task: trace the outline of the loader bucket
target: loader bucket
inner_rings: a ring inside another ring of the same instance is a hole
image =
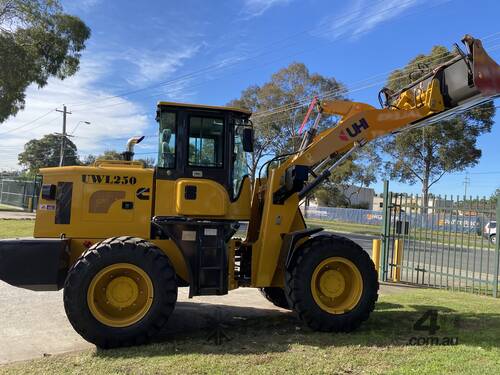
[[[389,94],[386,103],[394,105],[403,92],[410,91],[414,98],[422,91],[422,87],[427,87],[433,79],[438,79],[446,110],[433,118],[428,118],[425,123],[437,121],[479,105],[500,95],[500,67],[486,52],[483,47],[481,41],[467,35],[461,40],[467,47],[470,53],[465,53],[458,49],[459,55],[437,67],[427,74],[407,86],[398,92]]]
[[[483,96],[492,97],[499,95],[500,91],[500,67],[485,51],[480,40],[474,38],[467,34],[463,39],[463,41],[468,47],[473,59],[473,78],[474,84]]]

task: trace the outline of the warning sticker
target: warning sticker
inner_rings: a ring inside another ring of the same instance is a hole
[[[204,231],[204,235],[207,236],[217,236],[217,229],[215,228],[205,228]]]
[[[182,231],[182,241],[196,241],[196,231]]]

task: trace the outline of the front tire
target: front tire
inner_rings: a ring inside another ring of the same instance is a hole
[[[490,240],[491,244],[495,245],[496,243],[496,234],[494,234],[490,236]]]
[[[348,239],[338,236],[318,236],[307,241],[299,248],[297,256],[286,272],[285,292],[299,318],[305,322],[312,330],[330,332],[350,332],[357,328],[363,321],[367,320],[370,314],[374,309],[378,296],[378,278],[373,263],[367,253],[359,246]]]
[[[173,310],[177,297],[177,288],[175,272],[169,260],[159,248],[142,239],[130,237],[120,237],[106,240],[94,245],[78,259],[68,273],[64,289],[64,303],[67,316],[74,329],[85,339],[102,348],[107,348],[137,345],[147,342],[164,326]]]
[[[274,305],[281,308],[285,309],[290,310],[289,304],[286,298],[286,295],[284,289],[280,287],[265,287],[260,289],[261,294],[270,302]]]

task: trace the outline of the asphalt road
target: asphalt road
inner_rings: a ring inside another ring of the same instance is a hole
[[[411,240],[405,244],[403,259],[402,281],[406,281],[426,285],[471,287],[473,278],[476,288],[479,284],[479,280],[483,281],[482,285],[486,288],[486,280],[491,284],[500,259],[495,257],[495,251],[491,249],[482,249],[466,246],[429,243]],[[380,237],[374,236],[351,234],[342,234],[357,243],[371,255],[372,249],[372,240]]]

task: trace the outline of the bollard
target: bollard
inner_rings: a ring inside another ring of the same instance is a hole
[[[395,282],[399,282],[401,279],[401,266],[403,254],[403,248],[404,240],[399,239],[395,239],[394,242],[394,247],[393,264],[394,266],[392,274],[394,283]]]
[[[379,273],[380,263],[381,239],[374,239],[372,242],[372,258],[377,274]]]

